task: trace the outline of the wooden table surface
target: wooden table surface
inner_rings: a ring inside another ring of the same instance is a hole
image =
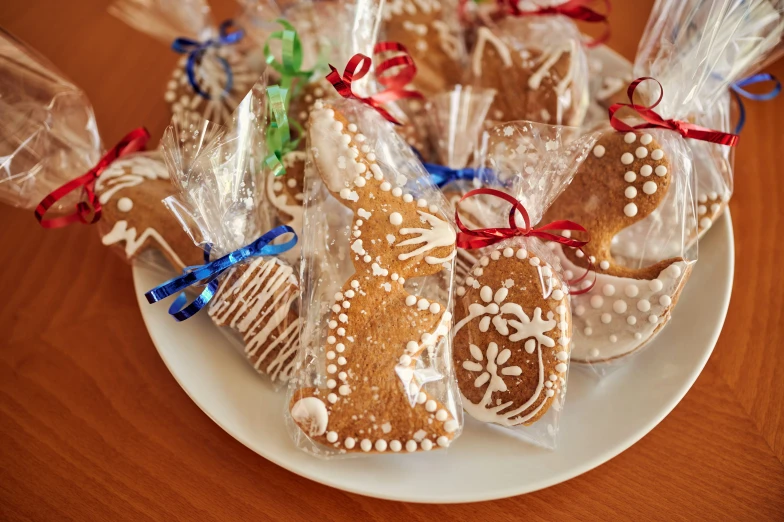
[[[166,369],[149,338],[138,309],[129,266],[101,244],[95,230],[82,225],[49,232],[39,228],[31,212],[0,207],[1,331],[0,368],[0,520],[135,520],[400,519],[505,519],[529,517],[533,520],[639,519],[784,520],[784,377],[784,359],[778,352],[784,344],[782,277],[784,224],[782,171],[784,95],[773,102],[747,102],[748,122],[737,150],[737,188],[731,204],[735,232],[737,268],[729,314],[715,352],[691,391],[664,421],[632,448],[600,467],[566,483],[525,496],[478,504],[429,506],[377,500],[343,492],[301,478],[261,458],[227,435],[193,404]],[[162,44],[138,33],[106,13],[107,0],[16,0],[0,2],[0,24],[39,50],[87,93],[93,104],[105,143],[115,143],[128,129],[145,124],[158,140],[169,118],[161,93],[177,58]],[[618,0],[613,9],[611,46],[631,60],[650,9],[652,0]],[[232,16],[233,5],[222,1],[217,17]],[[767,69],[784,79],[784,62]]]

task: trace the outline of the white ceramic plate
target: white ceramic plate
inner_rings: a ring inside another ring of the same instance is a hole
[[[133,272],[143,318],[165,364],[188,395],[214,421],[245,446],[282,467],[309,479],[351,492],[393,500],[441,503],[481,501],[518,495],[554,485],[585,472],[615,457],[653,429],[679,402],[694,383],[713,350],[725,318],[731,292],[734,261],[734,247],[730,217],[727,211],[700,244],[700,258],[671,322],[650,347],[596,387],[588,373],[572,370],[557,451],[541,450],[469,420],[461,437],[448,449],[411,455],[382,455],[332,461],[320,460],[298,450],[290,440],[283,423],[284,393],[276,393],[245,362],[204,313],[180,324],[166,315],[167,304],[148,305],[142,294],[154,286],[161,276],[137,266]]]

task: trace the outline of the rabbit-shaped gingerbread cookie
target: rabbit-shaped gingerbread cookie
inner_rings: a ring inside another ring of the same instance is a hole
[[[580,251],[558,249],[562,267],[568,279],[581,274],[593,263],[596,282],[589,292],[571,296],[574,325],[572,360],[579,362],[598,362],[620,358],[637,350],[650,341],[667,322],[690,272],[691,266],[683,257],[670,258],[639,268],[623,266],[614,259],[611,250],[612,239],[621,231],[642,220],[653,212],[667,196],[673,177],[671,164],[657,140],[649,133],[607,131],[602,134],[571,183],[547,211],[544,220],[566,219],[581,223],[591,234],[591,242]],[[585,280],[594,279],[592,273]]]
[[[448,446],[460,426],[450,410],[423,390],[415,365],[422,354],[446,342],[452,315],[443,304],[410,294],[404,286],[406,279],[438,274],[455,256],[455,231],[438,207],[405,191],[406,177],[377,162],[375,153],[361,129],[334,106],[318,104],[311,115],[309,134],[314,167],[331,194],[354,213],[350,235],[351,262],[356,270],[335,295],[327,321],[328,333],[322,356],[327,375],[321,386],[296,389],[290,401],[291,417],[312,440],[342,452],[411,452]],[[389,128],[389,139],[398,139]],[[386,125],[376,118],[373,125]]]

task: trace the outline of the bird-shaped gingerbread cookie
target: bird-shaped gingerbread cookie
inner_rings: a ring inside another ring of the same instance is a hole
[[[320,355],[325,373],[315,386],[295,389],[290,400],[290,414],[301,431],[319,445],[331,447],[338,452],[411,452],[448,446],[460,427],[454,409],[436,400],[428,391],[421,373],[421,358],[444,349],[452,317],[443,302],[408,293],[406,279],[429,277],[453,266],[456,235],[443,210],[443,202],[413,196],[418,191],[411,179],[376,157],[388,144],[406,150],[390,126],[371,110],[351,100],[317,105],[311,114],[309,141],[315,169],[329,193],[354,213],[351,224],[345,232],[350,238],[351,261],[355,271],[333,297],[325,322],[326,340]],[[352,121],[356,111],[370,111],[373,117]],[[379,133],[386,141],[369,139],[362,131]]]
[[[644,219],[666,199],[675,174],[667,154],[652,133],[606,131],[602,133],[585,162],[581,164],[572,182],[547,211],[544,220],[567,219],[582,224],[591,234],[591,241],[582,251],[558,250],[567,280],[578,277],[592,265],[595,273],[595,283],[589,292],[571,296],[574,325],[572,360],[579,362],[602,362],[623,357],[639,349],[651,340],[667,322],[691,270],[691,264],[682,257],[674,257],[638,267],[620,265],[612,256],[612,240],[623,230]],[[593,279],[593,274],[586,277],[586,285]]]

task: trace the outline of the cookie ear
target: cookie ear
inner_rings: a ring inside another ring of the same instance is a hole
[[[463,286],[457,287],[453,351],[453,361],[465,411],[479,420],[508,427],[533,424],[545,414],[552,404],[563,400],[571,334],[571,316],[566,287],[554,269],[545,261],[521,245],[512,246],[507,242],[481,257]]]
[[[429,395],[422,387],[430,380],[439,379],[421,358],[435,356],[442,344],[447,342],[451,314],[444,303],[410,294],[403,285],[409,277],[427,276],[452,267],[455,250],[455,232],[435,199],[415,198],[412,180],[389,165],[381,164],[375,153],[390,155],[390,150],[410,152],[390,126],[378,118],[352,118],[366,109],[360,107],[349,116],[350,101],[332,105],[317,104],[310,117],[309,149],[315,169],[330,193],[355,214],[345,230],[334,230],[334,234],[349,234],[354,272],[334,296],[326,325],[326,344],[317,353],[317,372],[327,371],[311,385],[293,391],[289,405],[291,418],[310,440],[341,452],[424,451],[449,445],[459,427],[456,412]],[[362,132],[369,121],[373,124],[367,135]]]
[[[496,28],[479,27],[471,57],[472,84],[479,86],[497,89],[499,93],[495,98],[489,112],[489,117],[501,121],[526,120],[551,124],[580,126],[586,109],[580,93],[587,95],[587,75],[578,74],[585,59],[579,47],[579,41],[567,37],[554,39],[550,36],[551,43],[532,42],[528,43],[520,42],[521,38],[531,38],[530,26],[534,22],[525,18],[508,17],[500,21]]]
[[[173,191],[165,164],[154,155],[140,154],[117,159],[97,178],[95,189],[102,207],[101,229],[105,231],[102,235],[102,242],[106,245],[121,245],[128,259],[132,261],[148,249],[159,250],[176,269],[180,270],[186,266],[201,264],[203,260],[203,251],[195,246],[175,217],[162,205],[162,200],[171,195]]]
[[[355,219],[352,241],[353,261],[358,270],[365,270],[374,263],[387,268],[391,273],[405,278],[437,273],[454,257],[456,233],[439,206],[413,194],[416,188],[405,174],[395,171],[393,166],[381,163],[374,148],[386,146],[369,140],[360,127],[363,123],[350,122],[345,114],[331,106],[323,105],[312,113],[309,133],[315,166],[326,187],[341,203],[354,211]],[[399,142],[400,138],[386,125],[385,139]],[[407,147],[400,142],[399,149],[404,151]]]
[[[612,240],[621,232],[650,215],[665,201],[673,179],[672,165],[661,144],[649,133],[621,133],[610,131],[602,134],[587,159],[580,167],[571,184],[549,209],[544,220],[569,219],[581,224],[591,232],[591,242],[582,251],[558,251],[567,277],[579,276],[593,262],[596,284],[588,293],[571,296],[576,325],[572,359],[582,362],[602,361],[624,356],[635,351],[652,339],[667,321],[690,272],[690,265],[681,257],[663,260],[649,266],[631,267],[617,263],[612,254]]]

